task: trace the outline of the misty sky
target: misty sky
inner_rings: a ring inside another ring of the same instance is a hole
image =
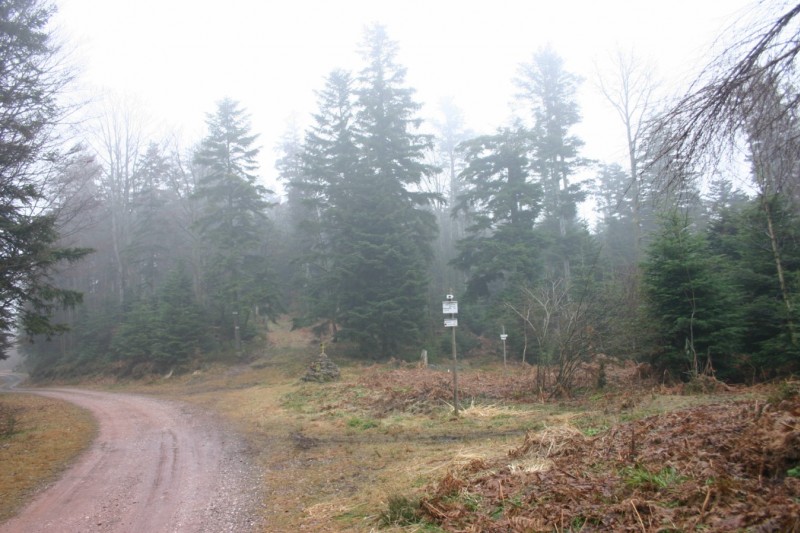
[[[61,37],[68,42],[72,60],[79,65],[83,90],[98,100],[105,92],[135,98],[159,127],[180,130],[187,146],[202,137],[205,115],[226,95],[240,101],[251,114],[253,130],[261,135],[263,178],[273,187],[273,149],[293,117],[303,127],[316,107],[315,91],[323,87],[324,79],[333,68],[359,69],[358,50],[365,25],[380,21],[400,47],[399,62],[408,68],[407,84],[416,89],[424,118],[436,115],[439,98],[450,96],[463,111],[469,126],[479,133],[489,133],[508,120],[514,87],[512,82],[519,64],[530,60],[536,50],[549,43],[565,60],[566,69],[585,78],[579,95],[584,121],[576,132],[586,143],[583,155],[605,161],[624,160],[623,129],[595,88],[596,65],[605,70],[615,49],[630,51],[654,64],[656,76],[664,80],[665,95],[687,85],[695,71],[714,53],[716,37],[748,12],[749,0],[598,1],[470,0],[310,0],[209,2],[194,0],[57,0],[60,11],[55,20]]]

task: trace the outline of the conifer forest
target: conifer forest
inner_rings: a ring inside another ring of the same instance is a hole
[[[371,24],[352,42],[359,66],[319,74],[315,109],[300,128],[288,129],[267,165],[272,146],[262,146],[245,101],[223,94],[206,115],[203,136],[186,145],[168,134],[147,135],[136,108],[121,100],[107,101],[79,122],[82,105],[64,97],[77,75],[60,62],[64,48],[47,25],[55,7],[45,0],[0,1],[0,266],[0,344],[6,351],[18,342],[29,373],[39,378],[104,374],[127,377],[191,371],[207,363],[246,361],[268,350],[272,322],[288,314],[296,327],[309,327],[332,351],[365,363],[419,359],[422,350],[447,365],[452,331],[443,327],[441,301],[450,293],[459,303],[457,338],[459,358],[501,353],[500,333],[506,333],[508,360],[553,368],[552,379],[542,378],[541,389],[557,395],[570,390],[576,367],[600,354],[646,364],[664,382],[686,381],[703,374],[729,383],[754,383],[800,372],[800,140],[798,72],[800,6],[775,1],[772,14],[735,39],[674,98],[657,98],[651,69],[634,54],[619,53],[611,76],[573,71],[553,45],[534,49],[514,74],[513,115],[488,131],[471,131],[457,106],[420,101],[399,57],[405,43],[393,40],[391,25]],[[588,84],[594,84],[619,121],[607,127],[628,148],[622,163],[590,159],[576,128],[583,120],[577,92]]]

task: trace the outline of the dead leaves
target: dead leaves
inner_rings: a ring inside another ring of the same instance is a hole
[[[622,531],[697,530],[800,531],[800,479],[785,476],[788,469],[800,462],[800,399],[761,410],[745,402],[700,406],[631,423],[594,438],[586,438],[575,430],[552,428],[528,434],[520,445],[508,452],[509,459],[537,458],[551,462],[550,469],[527,472],[512,468],[502,456],[446,475],[421,506],[430,520],[451,531],[515,532],[542,531]],[[635,457],[631,456],[632,434],[635,441]]]

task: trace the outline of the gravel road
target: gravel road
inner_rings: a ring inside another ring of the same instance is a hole
[[[176,532],[246,532],[260,529],[258,508],[261,498],[259,479],[250,463],[247,446],[212,416],[193,406],[133,395],[66,389],[49,389],[35,392],[48,397],[68,401],[91,411],[100,424],[98,434],[93,444],[61,478],[43,491],[18,515],[0,526],[0,533],[37,532],[114,532],[147,533]]]

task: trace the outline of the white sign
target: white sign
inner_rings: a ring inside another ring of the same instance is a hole
[[[443,314],[458,314],[458,305],[457,301],[443,301],[442,304],[443,310]]]
[[[452,319],[446,319],[448,318],[444,319],[444,327],[457,327],[458,325],[458,320],[454,318]]]

